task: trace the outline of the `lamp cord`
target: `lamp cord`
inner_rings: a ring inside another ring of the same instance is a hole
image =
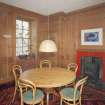
[[[48,3],[49,5],[48,0],[47,1],[47,9],[48,21],[46,22],[48,22],[47,26],[48,24],[48,31],[47,36],[48,34],[48,41],[49,39],[49,21],[50,23],[49,16],[49,8]]]

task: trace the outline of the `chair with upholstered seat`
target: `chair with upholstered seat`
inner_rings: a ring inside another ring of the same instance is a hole
[[[75,63],[71,63],[67,65],[67,69],[75,72],[76,74],[78,67],[79,66]]]
[[[69,87],[63,88],[60,92],[61,100],[60,101],[60,105],[62,105],[63,102],[69,105],[79,105],[77,104],[81,105],[81,97],[84,84],[86,81],[88,77],[87,76],[83,78],[77,82],[74,88]]]
[[[50,60],[44,60],[40,61],[40,68],[42,69],[43,68],[47,68],[51,69],[51,67],[52,65]]]
[[[19,80],[18,83],[19,89],[20,89],[21,103],[20,105],[24,105],[24,102],[26,104],[33,105],[38,104],[43,105],[44,94],[42,90],[38,89],[36,89],[36,87],[34,83],[28,80]],[[24,91],[24,89],[26,86],[26,91]]]
[[[13,102],[15,98],[16,92],[18,89],[18,80],[20,76],[21,72],[22,74],[22,69],[20,65],[13,65],[12,70],[15,81],[15,88],[13,97],[12,102]]]

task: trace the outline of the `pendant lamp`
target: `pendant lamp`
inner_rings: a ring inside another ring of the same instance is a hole
[[[51,40],[45,40],[41,42],[39,50],[41,52],[57,52],[57,48],[55,42]]]
[[[49,33],[49,13],[48,13],[48,39],[42,41],[39,48],[39,52],[57,52],[57,47],[54,41],[49,38],[50,33]],[[47,1],[47,5],[48,5],[48,1]],[[48,7],[48,6],[47,7]],[[48,8],[47,8],[48,9]]]

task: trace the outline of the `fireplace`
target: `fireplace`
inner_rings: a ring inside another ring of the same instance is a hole
[[[82,56],[80,60],[81,62],[80,68],[81,66],[80,75],[81,77],[88,76],[88,83],[91,84],[97,85],[101,82],[102,78],[103,71],[102,70],[102,59],[101,61],[100,57],[88,56]]]
[[[88,75],[89,78],[88,81],[91,85],[92,84],[100,85],[100,83],[103,84],[105,84],[105,52],[95,52],[81,51],[77,51],[77,65],[78,63],[77,77],[81,77],[85,75]]]

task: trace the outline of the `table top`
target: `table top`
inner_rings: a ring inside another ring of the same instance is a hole
[[[46,88],[59,87],[72,83],[76,78],[76,74],[72,71],[64,69],[66,68],[61,68],[55,67],[57,68],[50,68],[52,69],[44,68],[43,69],[37,68],[31,69],[24,72],[20,75],[20,79],[29,80],[35,83],[36,85],[36,87]]]

